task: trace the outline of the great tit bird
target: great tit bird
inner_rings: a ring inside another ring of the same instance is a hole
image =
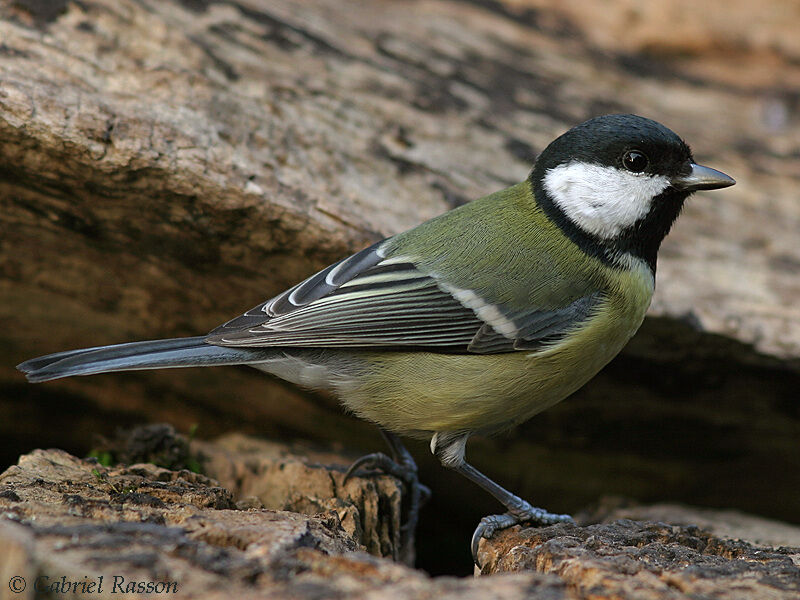
[[[475,557],[480,539],[519,522],[549,524],[569,520],[569,516],[545,512],[514,495],[465,462],[465,447],[469,436],[505,430],[556,404],[585,384],[621,350],[641,325],[653,294],[657,250],[691,192],[732,186],[735,180],[716,170],[695,164],[689,147],[672,131],[653,120],[625,114],[597,117],[568,130],[543,150],[527,180],[459,207],[403,233],[385,239],[334,264],[203,336],[131,343],[63,352],[29,360],[17,366],[33,382],[104,372],[160,368],[246,364],[304,387],[333,391],[349,411],[380,426],[395,456],[369,455],[353,466],[379,466],[406,479],[412,494],[405,541],[411,540],[423,489],[416,479],[416,466],[397,435],[424,437],[443,465],[459,472],[500,500],[508,512],[482,518],[471,541]]]

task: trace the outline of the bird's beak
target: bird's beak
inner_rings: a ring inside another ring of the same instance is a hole
[[[691,171],[687,174],[679,175],[671,180],[672,187],[682,191],[710,190],[723,188],[731,186],[736,183],[734,179],[727,175],[717,170],[704,166],[690,163]]]

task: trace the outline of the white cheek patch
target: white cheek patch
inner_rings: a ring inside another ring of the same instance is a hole
[[[542,183],[554,202],[572,222],[586,232],[605,239],[614,237],[650,212],[652,200],[670,185],[668,178],[659,175],[637,174],[611,167],[578,162],[572,162],[547,170]]]

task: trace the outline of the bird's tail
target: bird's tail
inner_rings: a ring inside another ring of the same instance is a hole
[[[275,351],[257,349],[229,348],[207,344],[203,336],[128,343],[61,352],[32,359],[18,365],[17,369],[25,373],[30,382],[42,382],[70,376],[132,370],[259,363],[275,356]]]

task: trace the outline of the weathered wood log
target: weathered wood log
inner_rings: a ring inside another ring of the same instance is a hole
[[[800,547],[765,547],[737,539],[720,538],[693,525],[680,525],[649,521],[618,520],[611,522],[587,526],[561,525],[537,530],[516,528],[505,531],[483,545],[481,574],[537,571],[558,576],[578,598],[628,598],[666,600],[700,597],[743,599],[772,598],[790,600],[800,595]],[[673,511],[691,520],[691,509]],[[795,541],[800,541],[800,530],[794,528]]]
[[[0,572],[2,583],[25,599],[44,594],[106,597],[149,592],[205,599],[230,597],[311,598],[346,597],[417,598],[550,598],[569,600],[609,596],[622,599],[706,597],[725,599],[795,599],[800,589],[800,529],[785,524],[682,507],[602,507],[586,518],[596,524],[529,529],[513,528],[481,543],[482,575],[504,572],[505,576],[473,579],[433,578],[379,556],[392,546],[372,547],[373,556],[363,552],[380,528],[349,528],[348,519],[374,524],[397,519],[397,487],[389,477],[355,479],[340,488],[341,470],[320,467],[315,461],[329,462],[332,454],[296,454],[286,446],[236,436],[212,443],[195,444],[191,453],[211,471],[220,473],[238,488],[233,492],[206,476],[144,464],[103,467],[95,461],[80,460],[60,450],[33,451],[0,475]],[[159,454],[162,440],[175,447],[175,437],[157,427],[143,431],[151,443],[148,452]],[[264,505],[289,498],[305,514],[265,509]],[[372,519],[364,519],[364,509],[375,512]],[[199,448],[209,461],[195,454]]]

